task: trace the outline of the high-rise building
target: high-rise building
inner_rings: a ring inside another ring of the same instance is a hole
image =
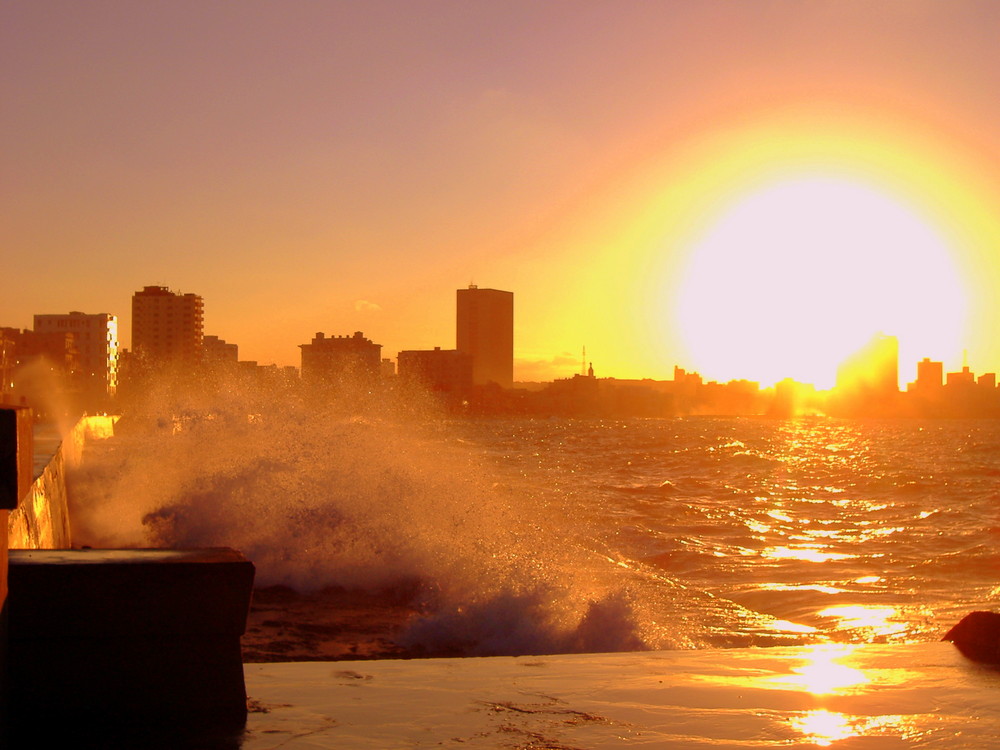
[[[90,314],[74,311],[67,314],[34,314],[33,328],[36,333],[48,335],[71,335],[76,355],[75,370],[72,375],[81,392],[89,396],[114,395],[118,385],[119,341],[117,316],[106,313]]]
[[[472,359],[472,376],[474,384],[484,385],[492,382],[506,388],[513,386],[513,293],[494,289],[481,289],[471,284],[467,289],[457,289],[456,304],[456,347],[459,352],[470,355]]]
[[[141,367],[158,368],[170,365],[194,366],[202,361],[203,317],[203,297],[190,293],[176,293],[163,286],[146,286],[132,297],[132,353]]]

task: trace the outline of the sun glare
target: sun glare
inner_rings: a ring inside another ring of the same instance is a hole
[[[693,244],[680,280],[676,314],[691,361],[706,377],[723,380],[744,377],[769,385],[787,376],[825,388],[833,385],[838,364],[880,332],[900,337],[900,364],[925,356],[940,357],[960,340],[966,312],[964,290],[947,243],[933,227],[905,203],[872,186],[838,176],[804,175],[793,178],[786,176],[729,201]]]

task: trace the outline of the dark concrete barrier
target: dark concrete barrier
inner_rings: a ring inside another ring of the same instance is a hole
[[[105,733],[149,732],[153,736],[181,731],[238,731],[246,721],[246,699],[240,643],[249,608],[254,574],[253,565],[233,549],[196,550],[11,550],[9,558],[9,649],[10,721],[15,738],[45,738],[54,726],[64,727],[74,739]]]

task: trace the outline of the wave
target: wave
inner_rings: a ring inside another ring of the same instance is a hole
[[[68,477],[75,543],[96,546],[230,546],[242,550],[257,566],[259,586],[286,585],[304,593],[335,587],[352,591],[406,591],[418,613],[404,636],[409,651],[425,653],[507,654],[789,644],[832,638],[871,639],[847,620],[818,616],[831,601],[823,586],[847,589],[858,599],[840,604],[892,608],[910,624],[877,637],[925,637],[959,600],[967,609],[988,607],[996,563],[995,492],[952,460],[954,441],[966,428],[958,424],[928,438],[913,425],[818,422],[664,420],[625,424],[561,420],[452,422],[432,410],[393,402],[392,393],[361,402],[360,417],[332,404],[249,396],[232,386],[214,403],[158,406],[123,417],[116,438],[90,447],[81,468]],[[771,455],[773,460],[733,455],[733,448]],[[800,587],[794,596],[774,588],[778,584]]]
[[[372,591],[408,589],[416,592],[423,615],[415,620],[404,637],[409,649],[430,653],[504,654],[631,650],[691,644],[688,634],[649,627],[654,618],[634,601],[656,598],[629,593],[635,577],[578,543],[579,529],[559,505],[501,481],[481,453],[448,434],[446,421],[424,414],[418,421],[382,411],[360,418],[346,417],[333,410],[291,403],[272,408],[234,403],[231,391],[225,408],[185,409],[183,419],[123,417],[115,439],[89,446],[82,466],[69,479],[74,544],[96,547],[234,547],[256,564],[258,586],[287,586],[306,594],[331,587]]]

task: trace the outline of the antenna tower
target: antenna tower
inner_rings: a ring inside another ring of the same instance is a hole
[[[587,372],[586,367],[586,348],[584,344],[582,351],[581,368],[580,375],[586,375]]]

